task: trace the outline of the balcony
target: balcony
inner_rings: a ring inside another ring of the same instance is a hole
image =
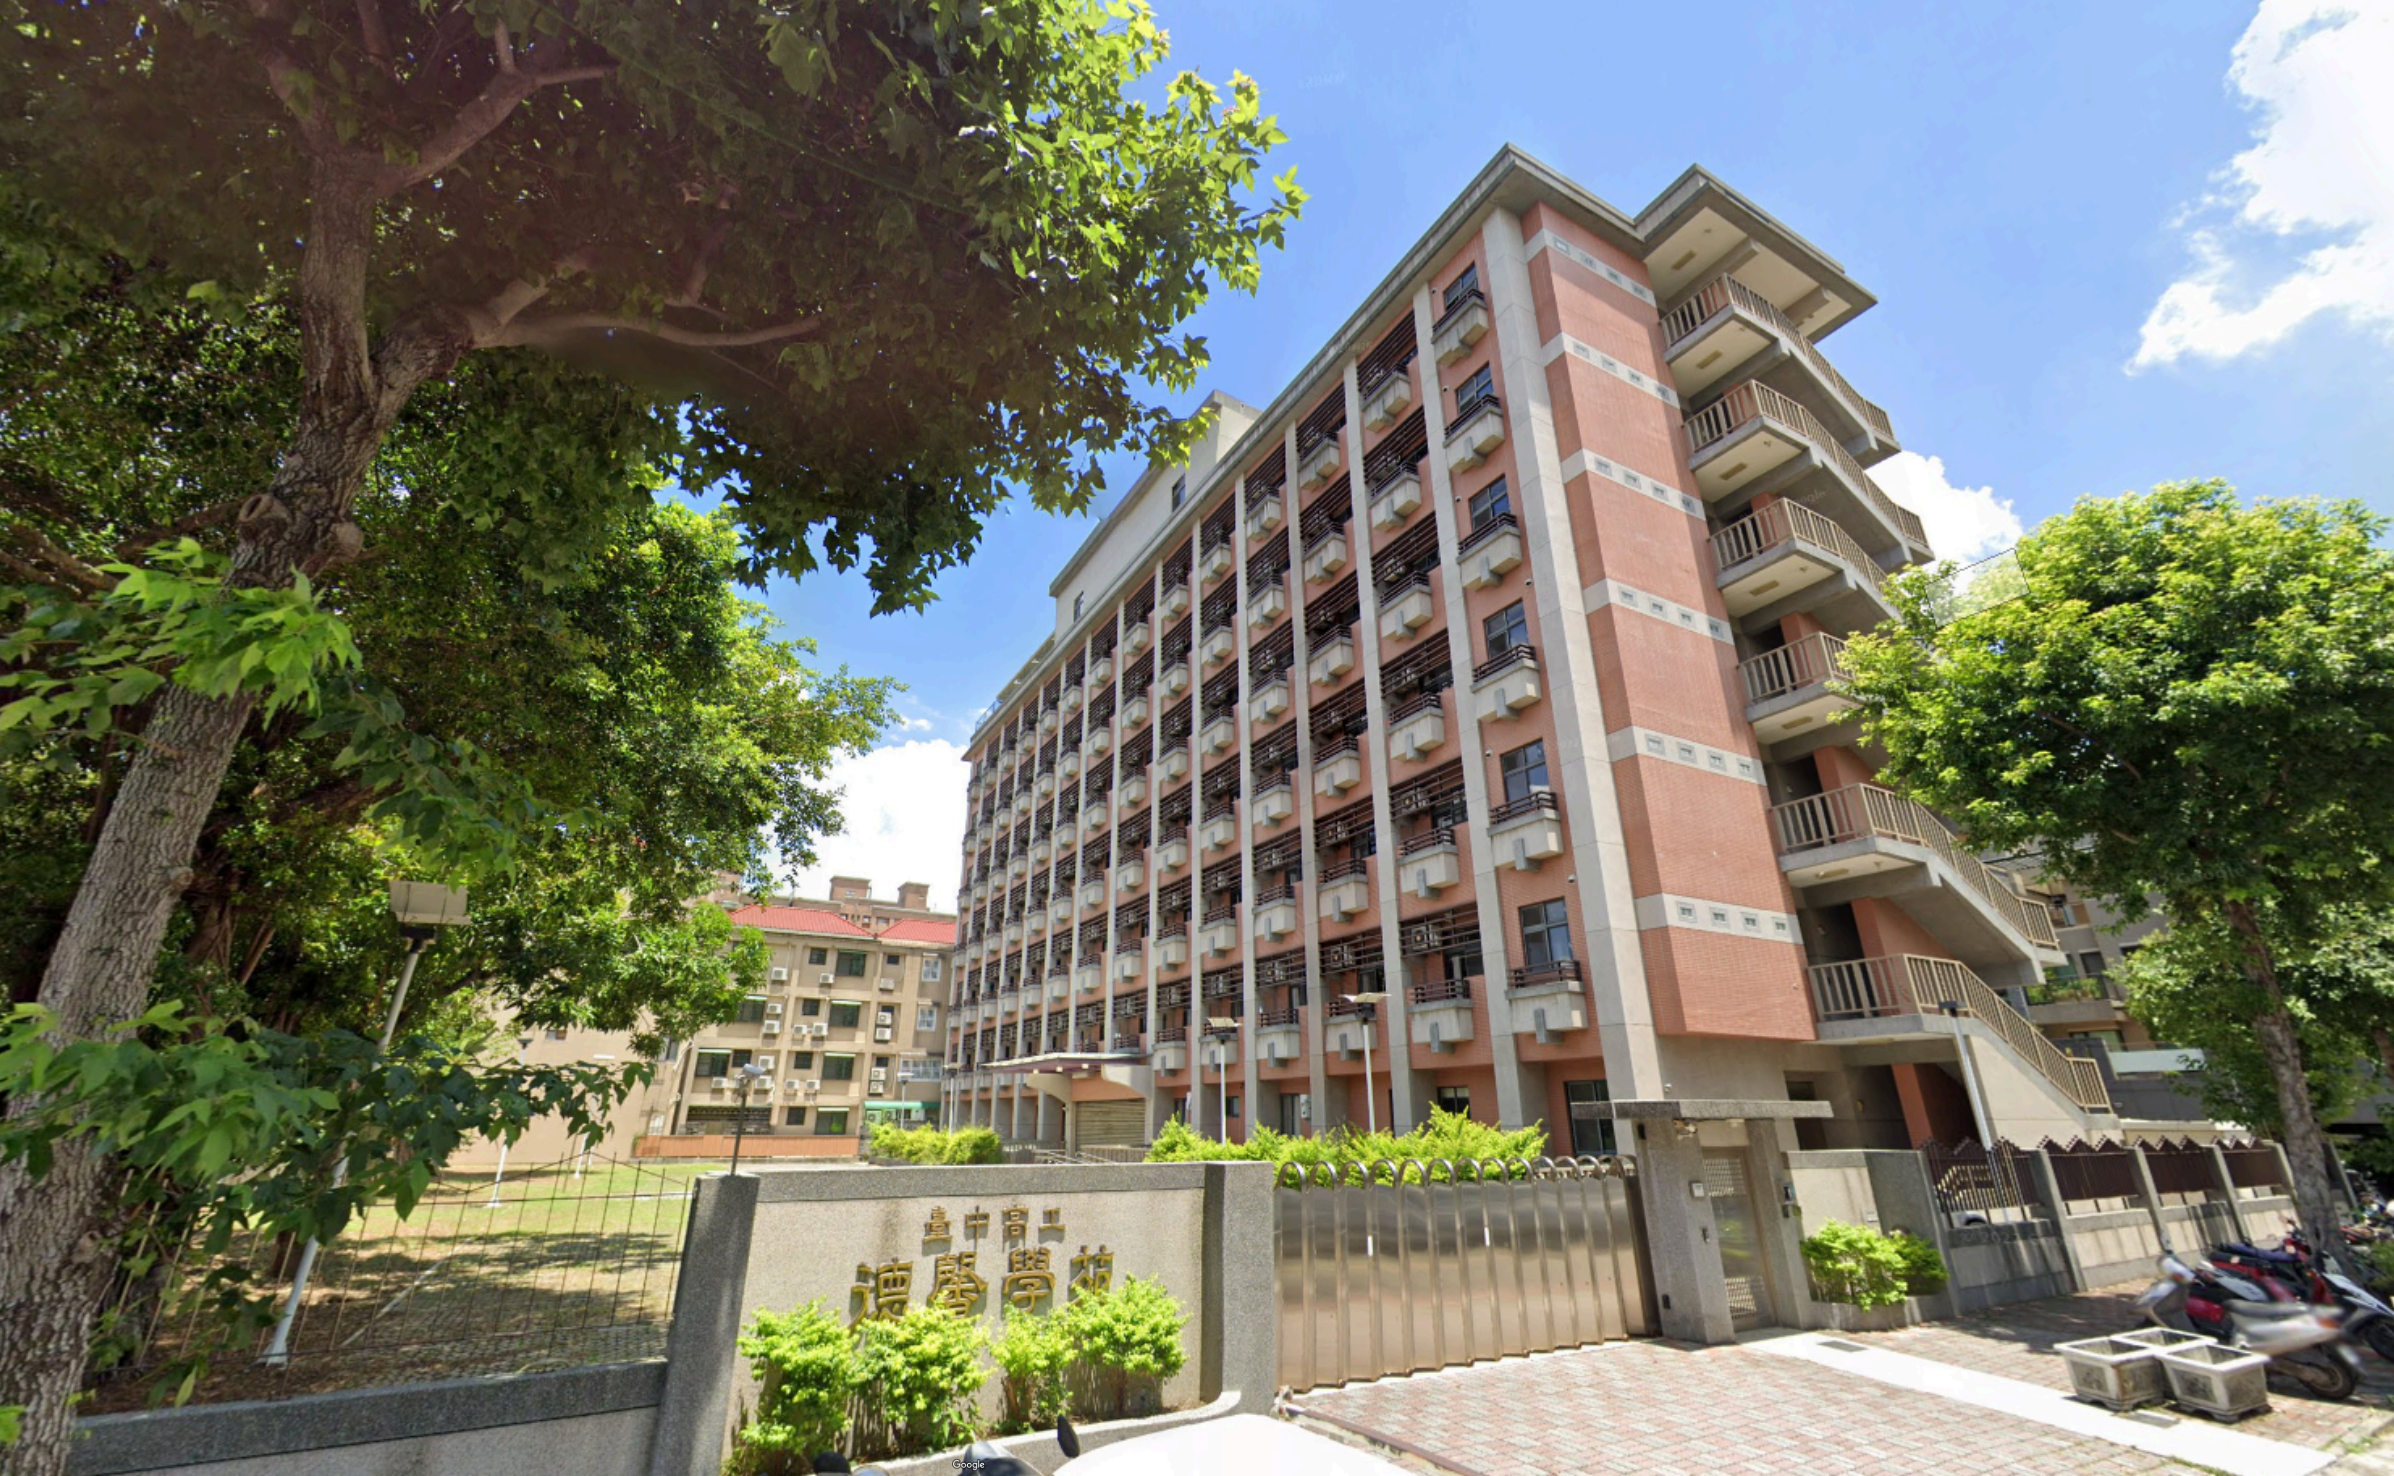
[[[1681,395],[1694,398],[1762,353],[1771,355],[1758,369],[1785,389],[1808,387],[1846,447],[1866,462],[1875,462],[1899,449],[1886,411],[1858,393],[1802,330],[1765,296],[1732,276],[1717,277],[1662,322],[1666,357]]]
[[[1510,720],[1543,697],[1538,659],[1535,648],[1525,643],[1510,646],[1474,668],[1472,689],[1476,714],[1480,721]]]
[[[1236,723],[1226,712],[1209,719],[1200,732],[1200,745],[1208,756],[1217,756],[1226,753],[1237,745]]]
[[[1475,287],[1444,312],[1433,329],[1433,353],[1439,365],[1449,365],[1460,359],[1488,333],[1492,322],[1489,307],[1483,294]]]
[[[1443,691],[1419,694],[1403,702],[1389,712],[1389,751],[1392,758],[1408,762],[1417,762],[1446,742],[1447,730]]]
[[[1316,686],[1333,685],[1354,669],[1356,661],[1356,648],[1352,636],[1343,632],[1312,653],[1308,663],[1309,680]]]
[[[1836,504],[1828,511],[1846,527],[1875,527],[1902,550],[1902,562],[1926,561],[1931,555],[1918,515],[1892,501],[1826,428],[1796,400],[1750,379],[1733,386],[1722,398],[1686,419],[1691,465],[1702,497],[1710,503],[1732,494],[1751,495],[1759,488],[1785,486],[1800,478],[1811,478]]]
[[[1027,788],[1015,794],[1013,810],[1016,817],[1028,816],[1034,807],[1034,797]]]
[[[1178,969],[1186,966],[1189,959],[1190,943],[1186,932],[1164,935],[1158,940],[1156,948],[1159,969]]]
[[[1118,1054],[1143,1054],[1145,1049],[1143,1038],[1137,1029],[1127,1031],[1117,1031],[1112,1038],[1112,1050]]]
[[[1373,904],[1369,859],[1359,857],[1326,866],[1320,874],[1317,885],[1317,915],[1325,921],[1344,922],[1370,909]]]
[[[1152,628],[1149,621],[1143,619],[1132,623],[1124,628],[1120,642],[1122,652],[1126,658],[1138,656],[1147,650],[1152,640]]]
[[[1133,809],[1145,805],[1149,795],[1149,785],[1144,771],[1123,776],[1117,792],[1126,814]]]
[[[1410,888],[1417,898],[1425,900],[1438,896],[1444,889],[1458,885],[1461,881],[1458,837],[1453,827],[1440,827],[1403,842],[1398,853],[1400,887]]]
[[[1285,778],[1268,787],[1258,789],[1253,798],[1252,825],[1259,833],[1277,826],[1290,818],[1294,810],[1292,788]]]
[[[1467,587],[1477,590],[1494,589],[1525,557],[1524,544],[1518,520],[1511,512],[1492,516],[1463,537],[1459,543],[1458,554]]]
[[[1111,654],[1097,656],[1087,665],[1086,682],[1089,688],[1093,690],[1111,682],[1114,674],[1114,661]]]
[[[1418,1041],[1426,1041],[1433,1054],[1450,1054],[1458,1043],[1475,1038],[1475,1022],[1472,1002],[1474,979],[1466,978],[1423,980],[1409,986],[1408,1032]]]
[[[1446,431],[1445,456],[1450,475],[1458,475],[1481,465],[1506,439],[1505,419],[1499,399],[1491,394],[1458,411],[1458,420]]]
[[[1064,814],[1059,817],[1053,829],[1054,841],[1059,848],[1072,846],[1079,837],[1074,815]]]
[[[1364,425],[1375,432],[1386,430],[1404,416],[1414,403],[1414,388],[1409,374],[1400,370],[1388,375],[1376,384],[1364,390],[1361,398]]]
[[[1060,928],[1068,926],[1074,921],[1075,913],[1074,903],[1069,895],[1060,894],[1051,901],[1048,911],[1048,915],[1051,926]]]
[[[2112,1105],[2096,1062],[2064,1053],[1969,968],[1956,960],[1916,955],[1895,955],[1811,966],[1809,971],[1821,1039],[1839,1041],[1899,1040],[1949,1028],[1939,1019],[1948,1003],[1983,1023],[2077,1106],[2092,1112],[2110,1112]],[[1932,1020],[1929,1030],[1922,1030],[1923,1018]]]
[[[1201,926],[1198,939],[1199,945],[1207,955],[1216,957],[1236,952],[1239,944],[1239,928],[1236,911],[1235,907],[1209,912]]]
[[[1539,862],[1561,855],[1564,849],[1559,803],[1553,791],[1539,788],[1521,797],[1495,805],[1491,810],[1489,824],[1491,854],[1497,862],[1522,871],[1535,870]]]
[[[1510,970],[1506,992],[1514,1034],[1531,1034],[1540,1044],[1558,1043],[1563,1033],[1587,1028],[1587,1009],[1582,967],[1576,959],[1562,960]]]
[[[1295,1009],[1259,1011],[1255,1036],[1255,1047],[1258,1057],[1263,1064],[1276,1067],[1298,1059],[1303,1051],[1301,1012]]]
[[[1725,526],[1710,538],[1720,587],[1729,613],[1752,628],[1776,624],[1791,613],[1808,613],[1825,625],[1844,630],[1868,629],[1893,616],[1885,572],[1838,523],[1806,506],[1780,498]]]
[[[1185,661],[1176,661],[1164,667],[1159,678],[1159,684],[1166,700],[1176,699],[1186,694],[1192,685],[1192,677]]]
[[[1094,963],[1085,963],[1075,969],[1072,977],[1075,988],[1079,993],[1092,994],[1099,992],[1104,982],[1102,969]]]
[[[1296,932],[1300,922],[1297,898],[1292,886],[1283,883],[1279,888],[1259,894],[1255,908],[1255,927],[1260,938],[1276,942]]]
[[[1409,467],[1370,492],[1369,513],[1373,527],[1383,531],[1391,531],[1403,526],[1420,507],[1424,498],[1419,474]]]
[[[1110,807],[1108,801],[1103,797],[1086,802],[1080,813],[1079,824],[1082,831],[1094,837],[1110,822]]]
[[[1343,436],[1334,434],[1324,437],[1300,454],[1298,477],[1299,491],[1309,493],[1325,486],[1337,475],[1343,465]]]
[[[1250,589],[1248,619],[1251,628],[1259,631],[1267,628],[1285,615],[1288,609],[1288,598],[1282,581],[1276,579],[1258,589]]]
[[[1152,1052],[1152,1065],[1157,1072],[1169,1074],[1185,1071],[1188,1065],[1187,1030],[1185,1026],[1161,1026],[1156,1030]]]
[[[1190,858],[1188,838],[1184,832],[1164,839],[1158,846],[1158,863],[1166,873],[1179,871],[1187,866]]]
[[[1146,866],[1143,858],[1130,858],[1118,864],[1115,869],[1115,888],[1118,893],[1127,894],[1137,891],[1146,884]]]
[[[1190,771],[1191,761],[1186,748],[1176,744],[1164,754],[1159,763],[1165,782],[1177,782],[1186,778]]]
[[[1068,972],[1058,972],[1050,975],[1045,982],[1045,999],[1051,1003],[1065,1001],[1069,997],[1070,977]]]
[[[1219,666],[1235,653],[1236,639],[1234,632],[1226,627],[1206,632],[1199,643],[1199,655],[1201,663],[1208,668]]]
[[[1019,880],[1026,876],[1029,866],[1027,854],[1017,853],[1007,861],[1007,874],[1009,878]]]
[[[1238,827],[1234,800],[1208,812],[1199,826],[1199,839],[1203,850],[1210,852],[1225,849],[1237,841]]]
[[[1857,704],[1830,685],[1849,676],[1843,660],[1846,643],[1833,635],[1813,634],[1739,664],[1739,670],[1748,701],[1746,716],[1760,740],[1767,745],[1811,737],[1832,741],[1843,734],[1834,719]]]
[[[1328,798],[1343,794],[1362,782],[1363,774],[1358,738],[1349,735],[1315,751],[1313,763],[1313,787],[1317,796]]]
[[[1115,980],[1120,983],[1134,982],[1142,976],[1145,966],[1143,946],[1135,942],[1118,949],[1114,956],[1113,971]]]
[[[1435,616],[1430,573],[1425,570],[1407,576],[1393,589],[1383,593],[1379,615],[1379,631],[1384,640],[1400,641],[1408,639]]]
[[[1255,690],[1249,702],[1250,721],[1255,728],[1264,729],[1277,722],[1290,709],[1292,698],[1289,682],[1285,679],[1276,677]]]
[[[1059,726],[1060,718],[1056,709],[1048,708],[1041,713],[1038,726],[1039,733],[1043,736],[1053,735]]]
[[[1345,532],[1342,526],[1322,534],[1306,545],[1303,558],[1303,577],[1310,585],[1328,582],[1347,566],[1350,554]]]
[[[1001,990],[997,998],[1000,1017],[1017,1014],[1020,1003],[1019,989],[1010,986]]]
[[[1068,783],[1077,779],[1081,775],[1083,763],[1079,749],[1066,749],[1059,756],[1057,770],[1057,774],[1063,781]]]
[[[1080,906],[1085,910],[1100,908],[1106,904],[1106,885],[1102,879],[1092,879],[1083,883],[1079,892]]]
[[[1966,961],[1992,968],[2062,962],[2047,910],[2021,897],[2007,874],[1989,867],[1965,849],[1929,809],[1873,785],[1852,785],[1774,807],[1772,812],[1782,868],[1794,886],[1807,891],[1806,905],[1823,906],[1867,896],[1900,896],[1907,911]]]
[[[1247,511],[1247,531],[1250,542],[1260,542],[1279,528],[1283,523],[1285,514],[1283,497],[1275,490],[1252,502]]]
[[[1207,585],[1212,585],[1231,572],[1236,565],[1236,555],[1229,541],[1223,541],[1209,546],[1201,553],[1198,566],[1201,579]]]
[[[1070,684],[1063,689],[1061,703],[1061,711],[1067,715],[1077,713],[1081,708],[1085,699],[1085,687],[1080,684]]]
[[[1128,698],[1122,705],[1120,714],[1123,729],[1128,732],[1134,732],[1147,724],[1151,715],[1151,703],[1149,697],[1143,692]]]
[[[1035,784],[1035,794],[1040,800],[1052,797],[1055,792],[1057,781],[1057,776],[1053,771],[1040,773]]]

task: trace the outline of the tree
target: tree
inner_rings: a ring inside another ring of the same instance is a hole
[[[1898,625],[1848,647],[1865,732],[1886,746],[1888,783],[1959,820],[1977,847],[2043,854],[2048,869],[2134,918],[2153,901],[2177,929],[2231,939],[2253,1032],[2274,1087],[2303,1223],[2317,1245],[2340,1247],[2322,1140],[2280,962],[2283,939],[2314,947],[2332,910],[2383,901],[2394,827],[2394,560],[2376,543],[2385,525],[2358,504],[2292,500],[2241,505],[2223,483],[2194,481],[2077,505],[2020,543],[2018,596],[1942,623],[1919,580],[1903,581]]]
[[[1243,77],[1230,101],[1183,75],[1156,108],[1123,97],[1164,55],[1164,37],[1143,8],[1061,0],[955,5],[939,0],[662,7],[607,0],[570,4],[186,3],[151,11],[10,1],[0,68],[0,172],[61,239],[190,282],[206,301],[234,303],[286,282],[296,339],[298,412],[264,479],[223,509],[238,535],[223,578],[145,574],[127,595],[182,661],[157,693],[45,966],[40,992],[62,1042],[90,1041],[139,1014],[200,833],[253,712],[306,708],[317,676],[355,665],[341,628],[314,601],[313,580],[363,551],[356,501],[399,417],[474,355],[522,347],[566,359],[674,404],[688,436],[675,469],[691,484],[721,483],[761,567],[866,566],[883,609],[921,602],[937,569],[970,553],[982,520],[1018,485],[1044,508],[1084,506],[1104,450],[1178,450],[1189,432],[1134,392],[1135,379],[1186,390],[1205,361],[1201,342],[1171,337],[1216,278],[1245,289],[1299,201],[1291,180],[1260,210],[1241,204],[1278,132]],[[10,1470],[57,1471],[99,1270],[77,1252],[103,1197],[100,1164],[70,1139],[40,1180],[0,1173],[0,1303],[11,1307],[12,1337],[0,1351],[0,1400],[29,1406]],[[96,589],[107,574],[46,550],[43,570]],[[538,437],[537,422],[502,421],[503,435]]]

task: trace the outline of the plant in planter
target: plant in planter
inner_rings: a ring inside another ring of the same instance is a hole
[[[1075,1359],[1074,1344],[1061,1313],[1047,1314],[1009,1311],[990,1350],[1003,1378],[1002,1430],[1016,1432],[1052,1426],[1069,1401],[1067,1378]]]
[[[1831,1220],[1801,1242],[1801,1250],[1820,1301],[1869,1309],[1895,1306],[1904,1300],[1906,1256],[1890,1237],[1864,1226]]]
[[[1900,1274],[1905,1295],[1915,1297],[1933,1295],[1945,1289],[1949,1282],[1949,1271],[1934,1243],[1900,1230],[1888,1232],[1887,1238],[1901,1260]]]
[[[750,1329],[737,1342],[760,1386],[754,1415],[744,1415],[725,1469],[726,1476],[775,1476],[811,1472],[815,1453],[844,1447],[850,1406],[865,1376],[853,1334],[820,1300],[788,1314],[759,1311]]]
[[[939,1307],[924,1305],[911,1308],[899,1317],[866,1321],[857,1328],[856,1354],[860,1375],[853,1415],[858,1453],[874,1456],[904,1455],[944,1449],[970,1441],[978,1431],[977,1397],[987,1375],[982,1355],[989,1338],[977,1322]]]
[[[1109,1291],[1084,1294],[1068,1303],[1061,1316],[1077,1359],[1085,1366],[1089,1381],[1084,1411],[1098,1418],[1118,1418],[1129,1412],[1133,1387],[1144,1391],[1174,1376],[1186,1361],[1181,1337],[1188,1316],[1160,1282],[1131,1277]]]

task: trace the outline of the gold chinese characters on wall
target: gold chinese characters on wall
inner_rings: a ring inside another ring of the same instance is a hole
[[[1000,1209],[997,1245],[989,1246],[992,1216],[976,1205],[962,1217],[962,1248],[945,1206],[934,1206],[922,1225],[923,1249],[931,1261],[930,1285],[923,1302],[967,1317],[989,1307],[990,1281],[981,1271],[983,1254],[989,1254],[991,1271],[999,1275],[997,1301],[1020,1311],[1040,1311],[1054,1303],[1057,1291],[1054,1244],[1035,1244],[1030,1208],[1017,1205]],[[853,1322],[902,1316],[913,1296],[917,1260],[892,1258],[876,1264],[859,1262],[851,1295]],[[1110,1291],[1115,1259],[1109,1247],[1083,1245],[1068,1259],[1064,1295],[1066,1301]],[[1067,1233],[1061,1208],[1045,1208],[1039,1217],[1036,1238],[1061,1242]]]

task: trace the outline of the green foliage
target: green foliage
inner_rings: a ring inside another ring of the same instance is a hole
[[[761,1309],[737,1344],[759,1385],[756,1407],[738,1431],[726,1476],[774,1476],[811,1471],[816,1453],[846,1448],[851,1403],[866,1380],[866,1368],[851,1330],[819,1300],[786,1315]]]
[[[1086,1366],[1095,1400],[1092,1412],[1104,1418],[1128,1414],[1132,1386],[1171,1378],[1185,1363],[1182,1335],[1188,1316],[1159,1281],[1128,1277],[1105,1292],[1085,1293],[1068,1302],[1059,1314],[1078,1361]]]
[[[989,1350],[1003,1378],[1002,1428],[1011,1432],[1050,1427],[1065,1409],[1071,1393],[1066,1378],[1076,1359],[1076,1349],[1063,1312],[1042,1314],[1009,1309]]]
[[[862,1376],[856,1422],[858,1454],[873,1456],[919,1454],[967,1443],[979,1427],[975,1399],[987,1375],[982,1355],[989,1341],[978,1321],[926,1303],[911,1308],[897,1318],[867,1320],[858,1327],[858,1354]]]
[[[2394,1241],[2376,1241],[2356,1248],[2371,1287],[2383,1294],[2394,1287]]]
[[[1900,1277],[1905,1295],[1914,1297],[1932,1295],[1944,1289],[1950,1278],[1950,1273],[1933,1241],[1901,1231],[1892,1231],[1886,1236],[1896,1251],[1901,1263]]]
[[[1445,1182],[1449,1174],[1439,1161],[1534,1160],[1545,1154],[1547,1139],[1542,1123],[1510,1131],[1481,1123],[1464,1114],[1433,1107],[1427,1120],[1407,1134],[1359,1132],[1347,1126],[1318,1136],[1290,1136],[1259,1126],[1241,1143],[1209,1139],[1178,1118],[1167,1123],[1149,1147],[1148,1162],[1221,1161],[1262,1161],[1306,1165],[1360,1163],[1372,1165],[1376,1176],[1419,1181],[1420,1171],[1402,1165],[1416,1162],[1428,1166],[1431,1180]]]
[[[998,1164],[1004,1161],[1003,1142],[996,1133],[985,1127],[966,1127],[949,1131],[930,1126],[908,1129],[885,1123],[874,1123],[871,1132],[871,1149],[873,1156],[899,1159],[922,1165]]]
[[[1830,1219],[1800,1244],[1819,1299],[1868,1309],[1896,1305],[1904,1299],[1908,1254],[1889,1237],[1867,1227]]]

